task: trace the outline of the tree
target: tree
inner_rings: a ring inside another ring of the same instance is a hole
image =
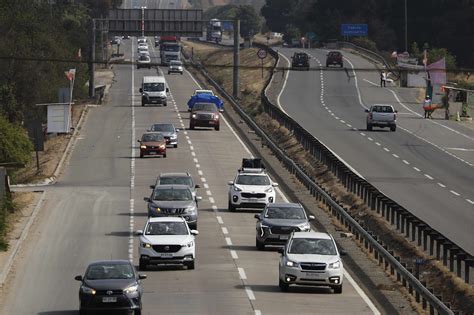
[[[30,154],[33,149],[33,146],[25,130],[17,124],[13,124],[8,121],[3,115],[0,115],[0,134],[2,135],[0,138],[0,162],[14,162],[27,163],[30,159],[31,155]]]

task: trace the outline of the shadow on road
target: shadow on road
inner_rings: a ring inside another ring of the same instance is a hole
[[[289,293],[308,294],[333,294],[332,289],[325,287],[319,287],[303,286],[291,285],[288,292],[284,292],[287,294]],[[256,292],[281,292],[281,291],[278,285],[278,276],[275,280],[275,285],[260,285],[250,284],[251,289]],[[239,285],[235,288],[244,289],[244,286]]]

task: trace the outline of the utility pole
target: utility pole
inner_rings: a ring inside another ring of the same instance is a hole
[[[408,52],[408,38],[407,21],[407,0],[404,0],[404,4],[405,18],[405,52]]]
[[[91,22],[90,53],[88,65],[89,71],[89,97],[94,99],[95,95],[95,82],[94,78],[95,72],[95,59],[96,37],[96,23],[95,19],[92,19]]]
[[[236,99],[240,98],[239,97],[239,74],[240,58],[239,54],[240,48],[240,20],[236,19],[238,20],[234,20],[234,48],[233,69],[233,97]]]

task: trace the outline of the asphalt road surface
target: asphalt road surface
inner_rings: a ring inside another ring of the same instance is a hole
[[[169,75],[165,74],[170,90],[168,106],[141,106],[138,90],[143,75],[157,75],[157,69],[136,69],[130,65],[115,65],[115,81],[105,104],[90,110],[68,165],[58,183],[47,190],[43,207],[24,248],[14,267],[14,275],[10,281],[1,314],[40,315],[77,314],[79,283],[73,279],[75,275],[82,274],[90,261],[101,259],[131,259],[136,265],[138,261],[138,240],[133,231],[142,229],[147,218],[146,205],[142,198],[150,195],[149,186],[160,172],[188,171],[202,188],[198,192],[203,198],[199,205],[196,270],[184,270],[180,268],[151,268],[146,272],[148,279],[144,280],[143,314],[378,314],[377,308],[346,279],[341,296],[326,288],[296,287],[286,294],[279,291],[278,284],[278,254],[274,249],[260,252],[255,249],[255,220],[252,211],[229,213],[227,209],[227,182],[233,178],[242,158],[252,155],[225,121],[221,122],[221,131],[209,129],[187,130],[188,124],[187,99],[198,86],[189,73]],[[179,147],[168,149],[167,158],[152,157],[140,159],[136,141],[151,124],[159,122],[171,122],[184,129],[179,134]],[[137,41],[133,38],[123,42],[126,59],[133,60]],[[152,57],[158,54],[150,44]],[[284,200],[280,194],[276,200]]]
[[[303,71],[290,71],[286,85],[279,98],[281,107],[305,128],[325,144],[356,171],[383,192],[467,251],[474,255],[474,245],[471,232],[474,222],[474,131],[451,121],[423,119],[421,105],[414,103],[414,99],[408,97],[407,89],[390,87],[384,88],[379,87],[379,73],[375,71],[358,71],[354,74],[351,68],[374,69],[373,65],[363,58],[344,51],[344,66],[348,71],[338,69]],[[366,130],[364,109],[372,104],[391,104],[398,110],[397,119],[398,128],[396,132],[376,128],[371,132]],[[311,56],[311,67],[325,66],[327,51],[318,49],[306,49]],[[281,48],[279,52],[289,60],[296,49]]]

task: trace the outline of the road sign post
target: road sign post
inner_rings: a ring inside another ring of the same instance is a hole
[[[344,36],[368,36],[368,25],[366,24],[341,24],[341,35]]]
[[[258,58],[261,60],[261,76],[263,80],[264,75],[263,70],[263,65],[264,65],[263,61],[267,56],[267,51],[263,49],[259,49],[257,53]]]

